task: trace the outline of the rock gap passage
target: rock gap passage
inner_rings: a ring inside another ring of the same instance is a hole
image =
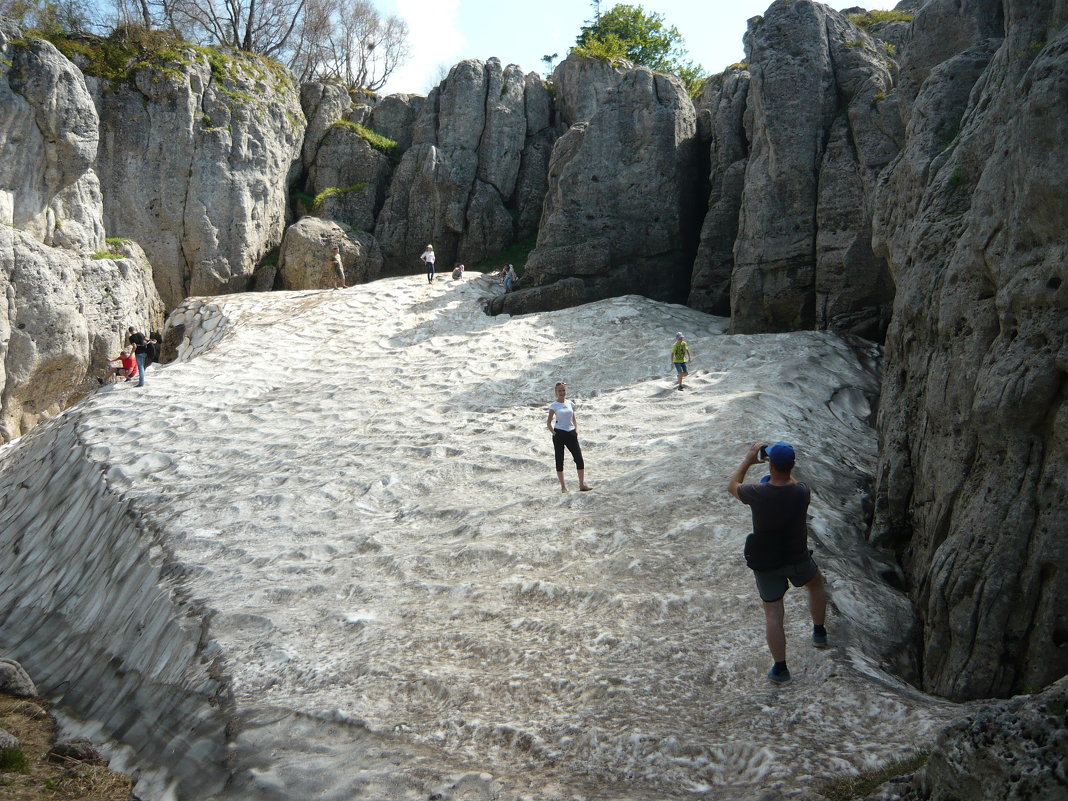
[[[830,774],[870,768],[923,746],[962,708],[911,690],[893,671],[908,671],[912,617],[908,602],[884,577],[889,565],[863,541],[877,444],[868,422],[878,384],[871,355],[828,332],[730,336],[726,319],[632,295],[525,317],[485,316],[480,305],[500,288],[475,272],[463,281],[390,278],[340,291],[279,292],[186,300],[170,318],[186,330],[176,363],[150,371],[144,388],[108,387],[0,451],[0,525],[13,548],[0,549],[0,614],[5,642],[64,711],[66,729],[112,738],[117,764],[139,775],[138,794],[147,799],[560,798],[754,798],[769,789],[811,787]],[[741,552],[749,511],[725,493],[727,478],[752,440],[783,438],[797,445],[800,477],[812,483],[811,540],[833,593],[829,652],[810,648],[803,592],[787,595],[787,636],[793,685],[770,687],[762,612]],[[556,380],[569,382],[593,493],[559,493],[544,416]],[[686,393],[675,392],[668,347],[682,329],[695,356]]]

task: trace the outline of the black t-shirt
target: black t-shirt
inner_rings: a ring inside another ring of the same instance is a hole
[[[135,332],[129,335],[129,342],[135,346],[135,354],[147,353],[146,338],[141,332]]]
[[[810,490],[805,483],[793,483],[779,486],[768,483],[741,484],[737,489],[739,499],[751,508],[754,532],[746,539],[745,552],[747,565],[754,570],[769,570],[806,561],[809,556],[807,540],[807,511],[810,501]]]

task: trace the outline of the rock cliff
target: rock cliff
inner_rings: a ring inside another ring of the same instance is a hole
[[[907,113],[908,137],[900,157],[880,176],[874,246],[890,263],[897,289],[888,337],[879,421],[881,455],[872,541],[900,554],[924,623],[922,649],[924,686],[957,699],[1001,695],[1045,685],[1068,672],[1068,553],[1063,522],[1068,511],[1068,487],[1061,467],[1068,458],[1068,266],[1064,255],[1068,208],[1068,13],[1054,0],[960,3],[932,0],[917,13],[902,75],[910,78],[903,88],[917,97]],[[937,58],[918,44],[937,43]]]
[[[693,259],[692,245],[697,224],[696,113],[680,79],[636,67],[620,74],[606,73],[612,85],[593,101],[575,106],[593,112],[588,121],[576,123],[555,143],[549,165],[548,184],[536,246],[526,265],[526,279],[539,287],[520,290],[493,300],[491,310],[513,314],[544,309],[547,287],[562,281],[577,289],[576,279],[583,283],[576,297],[581,302],[634,292],[661,300],[682,301],[689,286]]]
[[[450,268],[456,262],[477,263],[496,254],[532,230],[544,191],[544,169],[552,136],[548,91],[535,74],[525,75],[515,66],[502,67],[497,58],[484,62],[469,59],[456,65],[442,84],[430,93],[413,125],[412,146],[403,154],[374,230],[383,250],[385,270],[410,270],[427,243],[434,243],[440,269]]]
[[[156,285],[169,310],[187,296],[249,290],[256,261],[281,242],[287,211],[289,186],[299,167],[305,123],[296,90],[289,75],[265,59],[243,54],[183,46],[137,54],[127,72],[87,78],[98,106],[102,133],[94,168],[102,183],[105,224],[109,233],[137,240],[153,263]],[[94,72],[93,61],[84,68]],[[106,41],[97,47],[114,47]]]
[[[152,270],[140,248],[132,242],[105,242],[98,180],[91,167],[97,146],[97,115],[80,72],[48,42],[23,38],[18,30],[0,25],[0,223],[0,293],[0,442],[15,438],[97,386],[91,373],[104,371],[108,358],[118,354],[127,325],[147,331],[162,326],[162,307],[152,281]]]

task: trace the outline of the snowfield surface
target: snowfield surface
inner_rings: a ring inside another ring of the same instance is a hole
[[[925,745],[961,708],[920,694],[888,672],[912,624],[906,600],[886,582],[894,569],[862,542],[876,446],[869,420],[878,384],[874,352],[824,332],[730,337],[726,320],[633,296],[518,318],[485,316],[479,301],[500,288],[472,272],[463,282],[396,277],[339,291],[250,294],[187,301],[171,318],[186,328],[179,362],[149,370],[146,387],[109,386],[66,414],[108,485],[153,529],[182,570],[181,591],[210,612],[205,633],[233,702],[228,785],[212,798],[307,799],[748,799],[772,791],[803,798],[828,777],[870,768]],[[828,651],[812,649],[803,589],[786,595],[790,686],[770,686],[761,605],[740,551],[750,524],[749,510],[726,493],[727,480],[751,442],[782,439],[796,445],[799,479],[812,484],[811,543],[832,592]],[[556,380],[569,382],[592,492],[581,494],[569,454],[565,466],[570,493],[559,492],[545,418]],[[685,392],[675,392],[669,352],[676,331],[684,331],[694,357]],[[161,765],[141,787],[147,798],[189,797]]]

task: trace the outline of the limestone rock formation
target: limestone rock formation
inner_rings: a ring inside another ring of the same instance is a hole
[[[1066,676],[1041,692],[1030,696],[1021,696],[983,708],[947,728],[939,737],[925,765],[911,779],[886,786],[867,801],[955,801],[959,799],[1041,799],[1045,801],[1065,801],[1068,797],[1068,680]]]
[[[739,332],[785,330],[820,327],[850,330],[880,339],[893,293],[884,262],[870,251],[870,197],[878,173],[897,153],[897,143],[878,112],[878,102],[893,87],[886,50],[841,15],[811,0],[776,0],[763,17],[752,18],[746,40],[750,77],[746,139],[750,144],[741,203],[731,285],[732,329]]]
[[[411,146],[413,139],[413,129],[415,121],[421,112],[426,101],[425,97],[407,94],[392,94],[382,98],[373,106],[368,125],[376,132],[396,142],[401,154]]]
[[[49,43],[36,39],[23,40],[8,29],[0,29],[0,221],[0,287],[5,302],[0,310],[0,440],[7,441],[26,432],[40,420],[53,415],[97,385],[90,373],[104,370],[108,358],[117,354],[128,324],[148,331],[162,323],[162,310],[146,257],[134,243],[113,243],[107,247],[123,251],[100,259],[105,243],[98,181],[90,166],[97,143],[97,115],[80,72]]]
[[[182,47],[174,59],[149,60],[134,66],[125,80],[88,79],[97,103],[103,130],[95,168],[103,187],[105,224],[109,233],[134,239],[143,247],[153,264],[156,285],[168,309],[188,295],[242,291],[249,288],[254,266],[264,254],[280,243],[286,219],[289,184],[300,161],[305,122],[296,91],[288,74],[256,56],[220,51],[204,51]]]
[[[618,87],[629,70],[633,69],[634,65],[624,60],[612,63],[596,58],[588,58],[573,53],[556,66],[552,79],[555,88],[557,112],[562,124],[567,127],[590,120],[610,92]]]
[[[1045,686],[1068,672],[1068,545],[1063,534],[1068,488],[1062,467],[1068,459],[1068,282],[1064,222],[1068,217],[1068,27],[1062,6],[1052,0],[1009,0],[1003,4],[930,2],[916,17],[907,58],[919,58],[919,66],[902,65],[902,75],[925,76],[909,114],[907,147],[882,178],[876,203],[875,246],[891,265],[897,292],[887,343],[879,423],[881,454],[872,540],[902,558],[924,625],[922,647],[923,683],[929,690],[955,698],[978,698]],[[960,20],[962,7],[967,13],[960,36],[943,28],[946,13]],[[917,48],[917,42],[938,43],[943,62]]]
[[[526,265],[526,274],[535,285],[544,286],[563,279],[576,278],[583,280],[585,301],[631,292],[662,300],[683,300],[688,286],[693,254],[688,245],[694,238],[697,224],[692,215],[696,204],[696,114],[681,80],[640,67],[627,71],[618,87],[606,93],[589,122],[574,125],[555,144],[549,170],[549,189],[543,209],[537,244]],[[525,311],[536,311],[543,291],[520,290],[508,302]]]
[[[407,270],[427,243],[433,243],[443,269],[458,261],[473,264],[497,253],[515,241],[521,230],[529,231],[541,198],[539,190],[549,137],[548,93],[535,77],[525,76],[513,65],[504,68],[496,58],[485,62],[470,60],[457,64],[440,86],[431,92],[413,126],[413,143],[400,162],[374,232],[383,249],[386,270]]]
[[[344,120],[339,120],[328,128],[321,141],[309,170],[307,192],[320,198],[315,211],[320,216],[347,224],[364,231],[372,231],[392,175],[392,163],[386,155],[375,149],[356,127]]]
[[[331,286],[332,271],[330,261],[333,246],[337,245],[340,249],[348,285],[370,281],[380,276],[382,265],[381,253],[374,238],[366,233],[344,228],[337,223],[308,216],[287,228],[280,252],[278,269],[281,288],[289,290],[302,289],[323,289]]]

